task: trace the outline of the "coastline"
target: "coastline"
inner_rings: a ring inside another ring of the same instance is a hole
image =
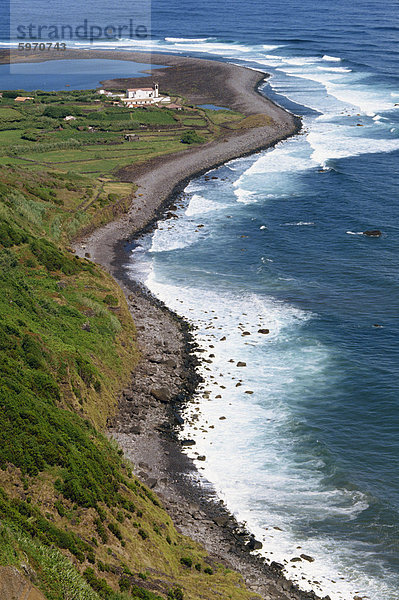
[[[224,63],[191,59],[151,55],[151,62],[172,61],[177,68],[185,64],[195,73],[195,68],[206,69],[208,62],[224,77],[228,71],[227,88],[231,85],[229,94],[217,98],[213,90],[208,97],[203,89],[194,101],[219,103],[250,115],[263,110],[272,114],[275,121],[272,126],[230,133],[223,139],[172,155],[156,158],[148,163],[123,169],[119,174],[122,181],[133,181],[140,186],[128,214],[96,231],[86,240],[76,245],[77,254],[86,254],[112,274],[124,292],[137,327],[142,359],[133,375],[132,385],[122,395],[119,414],[110,427],[110,432],[136,466],[136,473],[159,495],[180,530],[205,546],[213,559],[225,563],[241,573],[250,589],[269,600],[312,600],[318,597],[312,592],[303,592],[281,575],[282,564],[273,563],[269,567],[261,557],[249,553],[253,539],[215,499],[211,491],[194,486],[191,475],[197,470],[192,461],[183,453],[174,433],[174,425],[179,425],[179,417],[175,411],[176,401],[187,401],[199,381],[195,373],[195,359],[190,353],[192,342],[187,325],[129,277],[125,267],[127,256],[125,249],[126,241],[138,237],[151,228],[192,178],[230,160],[268,148],[298,132],[300,128],[299,120],[260,95],[257,91],[266,74]],[[168,389],[167,397],[160,401],[155,396]],[[141,53],[134,53],[140,61],[147,62]]]

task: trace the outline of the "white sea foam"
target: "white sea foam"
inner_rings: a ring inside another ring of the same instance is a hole
[[[303,56],[299,57],[295,57],[285,58],[284,60],[285,64],[289,65],[302,66],[311,64],[312,65],[317,62],[321,60],[320,58],[316,57],[308,57]]]
[[[329,159],[337,159],[364,154],[392,152],[399,149],[399,139],[380,139],[358,135],[354,135],[353,128],[329,122],[320,122],[317,128],[316,127],[307,135],[307,139],[313,150],[311,157],[316,162],[325,167]]]
[[[285,226],[312,226],[316,224],[313,222],[307,222],[299,221],[301,222],[284,223]]]
[[[341,58],[327,55],[324,55],[322,58],[322,60],[332,62],[341,62],[342,59]]]
[[[352,72],[352,69],[350,69],[343,67],[333,67],[331,66],[327,67],[317,66],[317,69],[323,71],[334,73],[341,73],[343,74]]]
[[[191,199],[189,205],[184,213],[188,216],[200,215],[206,213],[217,210],[220,210],[226,207],[226,205],[219,202],[215,202],[204,197],[198,194],[194,194]]]
[[[286,142],[278,144],[274,149],[263,154],[245,172],[234,185],[241,185],[249,177],[261,173],[279,173],[283,172],[286,174],[304,171],[316,167],[317,163],[310,159],[306,148],[307,144],[306,140],[290,140]]]
[[[152,237],[152,245],[148,252],[155,253],[161,253],[185,248],[196,243],[205,233],[203,229],[197,229],[197,223],[191,220],[178,219],[178,220],[171,219],[159,224]]]
[[[256,196],[255,198],[256,193],[254,191],[250,191],[239,187],[234,190],[234,194],[235,194],[237,198],[237,202],[243,203],[245,204],[249,204],[256,201]]]
[[[181,43],[186,43],[184,42],[192,43],[203,42],[207,41],[212,38],[182,38],[166,37],[165,40],[166,42]]]

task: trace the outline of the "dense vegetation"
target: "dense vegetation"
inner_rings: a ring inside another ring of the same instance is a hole
[[[122,453],[105,435],[106,423],[115,414],[118,392],[127,384],[138,357],[135,328],[120,289],[110,277],[88,260],[76,257],[69,246],[73,237],[88,225],[95,225],[112,217],[112,212],[133,190],[111,177],[99,179],[97,174],[80,174],[61,163],[56,169],[31,160],[34,153],[51,154],[46,142],[32,143],[29,136],[47,137],[53,120],[66,112],[63,101],[68,100],[68,114],[80,114],[76,102],[88,102],[96,96],[86,91],[65,96],[38,92],[30,108],[6,106],[13,98],[4,96],[0,108],[3,140],[10,136],[28,151],[23,153],[30,161],[3,160],[0,176],[0,565],[22,566],[48,599],[102,600],[160,599],[179,600],[222,597],[243,600],[250,597],[239,576],[212,562],[198,545],[178,534],[158,498],[136,478],[130,464],[124,460]],[[170,119],[168,110],[161,118]],[[86,144],[84,136],[77,143]]]

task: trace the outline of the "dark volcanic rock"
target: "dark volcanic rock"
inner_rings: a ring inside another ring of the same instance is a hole
[[[164,387],[160,387],[162,388],[155,388],[151,390],[151,395],[157,400],[161,402],[166,403],[170,402],[171,396],[168,388]]]
[[[186,440],[182,440],[181,444],[183,445],[181,446],[192,446],[196,444],[195,440],[187,439]]]
[[[141,434],[141,430],[140,427],[136,426],[132,426],[129,431],[130,431],[131,435],[132,434],[138,435]]]
[[[301,554],[300,557],[304,560],[308,561],[309,562],[314,562],[315,559],[314,558],[310,556],[305,554]]]
[[[363,235],[370,237],[380,237],[382,234],[383,233],[379,230],[367,230],[363,232]]]
[[[181,426],[184,425],[184,420],[179,414],[175,413],[173,419],[174,417],[174,424],[177,425]]]
[[[258,550],[262,548],[263,546],[262,542],[261,542],[257,540],[253,537],[252,536],[247,545],[250,550]]]
[[[275,561],[273,561],[270,565],[271,570],[278,571],[282,571],[284,567],[284,565]]]

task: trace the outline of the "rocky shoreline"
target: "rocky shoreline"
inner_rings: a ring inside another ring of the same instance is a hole
[[[135,181],[141,194],[135,198],[127,215],[95,232],[86,240],[76,243],[77,254],[88,255],[113,275],[123,290],[137,328],[141,360],[132,377],[132,383],[121,395],[118,414],[109,427],[110,433],[135,465],[136,474],[158,494],[180,531],[203,545],[209,553],[210,562],[221,562],[241,573],[249,589],[266,600],[318,600],[315,592],[304,592],[282,575],[283,565],[273,562],[269,566],[260,555],[253,553],[260,547],[258,542],[226,509],[216,498],[211,487],[196,485],[197,469],[185,453],[177,437],[177,430],[182,421],[178,409],[190,399],[200,380],[196,370],[197,359],[194,353],[195,348],[189,325],[152,296],[148,291],[130,277],[126,268],[128,243],[153,227],[175,201],[190,179],[229,160],[267,148],[300,131],[300,121],[256,92],[265,74],[224,63],[153,55],[147,59],[160,64],[173,63],[177,70],[167,69],[170,85],[179,80],[178,71],[185,66],[199,83],[194,101],[218,103],[251,114],[265,113],[273,115],[273,126],[226,134],[225,138],[188,151],[155,159],[138,167],[134,165],[121,171],[119,175],[125,181]],[[207,67],[227,83],[218,99],[213,88],[207,96]],[[139,61],[145,62],[143,54]]]

